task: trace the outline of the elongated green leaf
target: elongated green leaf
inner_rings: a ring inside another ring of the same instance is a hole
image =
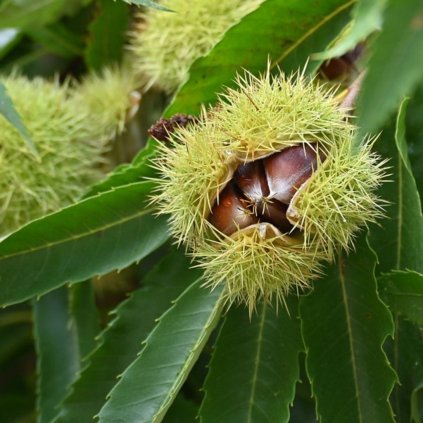
[[[300,307],[303,335],[307,353],[307,370],[317,404],[317,410],[321,423],[330,422],[356,423],[361,422],[387,423],[394,421],[388,398],[395,382],[395,373],[389,365],[382,347],[386,337],[393,334],[393,327],[391,315],[378,297],[374,275],[376,257],[363,238],[357,246],[357,252],[347,257],[343,254],[339,255],[336,265],[330,267],[325,278],[317,282],[312,293],[302,299]]]
[[[374,51],[369,63],[369,68],[362,87],[362,91],[357,103],[358,113],[358,125],[361,129],[361,133],[375,132],[399,103],[403,96],[409,94],[418,82],[422,80],[423,56],[423,10],[421,0],[389,0],[384,18],[383,31],[374,44]]]
[[[386,157],[393,157],[390,161],[391,183],[387,183],[382,187],[381,195],[392,203],[387,207],[388,219],[384,219],[383,226],[372,227],[370,240],[372,246],[378,254],[381,272],[388,272],[392,269],[413,269],[421,272],[423,267],[423,222],[421,214],[420,201],[408,158],[405,137],[405,118],[407,101],[403,101],[399,110],[395,128],[391,125],[383,131],[382,135],[375,147]],[[392,398],[395,414],[401,417],[401,421],[409,421],[412,413],[410,399],[416,387],[422,380],[418,381],[414,370],[404,363],[402,357],[415,357],[414,363],[421,363],[421,343],[419,338],[407,339],[407,335],[404,336],[404,325],[393,300],[403,301],[402,297],[388,297],[385,291],[387,285],[379,278],[382,297],[391,308],[394,313],[395,325],[395,334],[393,343],[389,343],[391,360],[398,374],[401,385],[395,387]],[[410,332],[406,329],[405,334]]]
[[[121,378],[110,393],[107,402],[99,414],[100,422],[124,421],[126,423],[156,423],[161,421],[199,355],[212,330],[219,319],[222,304],[221,297],[222,289],[218,288],[211,292],[201,287],[201,280],[189,287],[176,301],[173,307],[166,312],[160,319],[156,327],[148,337],[145,346],[136,360],[126,369]]]
[[[113,188],[139,181],[145,178],[149,178],[155,176],[155,172],[150,165],[150,161],[154,156],[157,142],[151,139],[146,146],[137,156],[133,163],[129,165],[122,165],[117,168],[104,180],[93,186],[85,196],[88,197],[113,189]]]
[[[385,157],[391,157],[389,173],[392,181],[383,185],[380,194],[383,198],[391,203],[386,207],[387,215],[383,225],[379,227],[372,227],[370,235],[370,242],[378,255],[381,272],[388,272],[392,269],[403,270],[408,269],[423,273],[423,220],[421,212],[420,200],[408,157],[405,136],[405,114],[407,101],[403,101],[398,114],[395,133],[393,128],[389,127],[385,129],[376,145],[377,150]]]
[[[398,422],[411,422],[416,423],[421,421],[423,414],[419,413],[419,418],[413,409],[413,399],[416,401],[421,393],[423,377],[423,335],[421,327],[415,325],[398,314],[395,315],[395,342],[389,345],[391,351],[392,361],[399,376],[401,385],[397,385],[394,391],[391,399],[395,412],[396,418]]]
[[[77,55],[81,55],[83,51],[84,42],[82,38],[68,29],[63,24],[55,23],[46,27],[36,28],[29,28],[25,30],[25,33],[49,51],[66,58],[71,58]]]
[[[51,423],[53,417],[56,413],[56,408],[65,396],[67,387],[74,379],[79,368],[79,358],[77,341],[74,331],[69,327],[68,300],[68,291],[64,288],[60,288],[42,297],[34,303],[34,326],[37,351],[38,395],[37,403],[38,413],[37,423]]]
[[[223,40],[206,56],[196,61],[190,69],[190,78],[177,94],[175,100],[165,114],[169,116],[179,112],[195,114],[199,112],[201,104],[213,103],[224,86],[232,85],[236,74],[244,69],[257,73],[265,71],[269,57],[274,66],[279,64],[284,70],[284,59],[294,52],[298,46],[312,38],[321,27],[326,24],[350,6],[353,2],[344,0],[331,0],[321,1],[305,0],[301,1],[293,0],[267,0],[255,11],[246,16],[240,23],[229,30]],[[322,45],[316,45],[319,51],[325,48],[329,41],[325,36],[321,36]],[[298,62],[297,66],[303,65],[307,56]],[[338,34],[331,34],[332,39]]]
[[[407,110],[406,122],[408,151],[413,172],[420,198],[421,200],[423,197],[423,166],[420,165],[423,163],[423,119],[420,117],[423,116],[423,85],[420,85],[419,89],[415,92],[410,100]]]
[[[289,422],[289,407],[294,398],[296,384],[299,378],[299,354],[303,349],[299,321],[297,317],[298,298],[293,297],[288,299],[291,318],[285,310],[276,310],[265,304],[260,305],[250,321],[246,308],[240,307],[229,310],[216,344],[205,385],[205,396],[200,412],[200,418],[202,423],[263,422]]]
[[[99,320],[100,318],[95,302],[94,292],[90,281],[86,281],[81,283],[73,285],[69,287],[69,301],[70,325],[76,334],[80,359],[83,359],[95,346],[95,338],[98,334],[100,330]]]
[[[85,60],[90,70],[99,71],[104,67],[119,62],[122,57],[124,45],[126,41],[126,33],[129,21],[129,7],[123,3],[107,0],[98,0],[98,5],[99,9],[96,17],[90,26],[89,31],[89,40],[85,54]]]
[[[199,277],[199,271],[189,269],[189,260],[180,252],[174,252],[157,265],[144,279],[144,287],[134,292],[131,297],[119,306],[114,313],[115,317],[99,337],[97,347],[87,359],[88,363],[73,386],[69,395],[60,408],[60,413],[54,423],[89,422],[100,409],[104,403],[107,394],[113,387],[117,378],[136,357],[141,347],[141,343],[153,328],[156,320],[171,305],[171,301],[178,297],[182,291]]]
[[[382,26],[382,17],[386,1],[387,0],[359,0],[356,4],[353,13],[353,19],[350,27],[346,33],[334,47],[324,52],[315,55],[315,57],[322,59],[326,59],[334,57],[338,57],[353,49],[359,42],[363,41],[371,34],[375,31],[380,30]]]
[[[0,243],[0,304],[5,305],[15,303],[46,292],[68,282],[79,282],[96,275],[103,274],[115,269],[120,269],[144,257],[157,248],[168,239],[165,218],[152,216],[146,205],[147,198],[153,186],[151,182],[143,182],[119,188],[85,200],[29,224],[13,234]],[[16,269],[25,269],[18,273]]]
[[[75,12],[80,7],[89,3],[92,0],[7,0],[3,0],[0,4],[0,28],[6,28],[17,27],[22,28],[30,26],[41,26],[54,21],[66,14]]]
[[[392,311],[405,317],[422,326],[423,326],[423,275],[416,272],[408,271],[394,271],[383,275],[378,278],[381,296],[385,303],[389,305]]]
[[[28,147],[33,154],[37,154],[37,150],[33,142],[29,133],[21,119],[19,114],[16,110],[11,99],[7,93],[6,88],[2,82],[0,82],[0,114],[16,128],[21,135],[23,139],[26,143]]]

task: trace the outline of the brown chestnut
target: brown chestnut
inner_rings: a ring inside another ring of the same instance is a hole
[[[209,219],[210,223],[220,231],[227,235],[231,235],[238,230],[259,222],[258,217],[252,213],[252,211],[247,208],[248,205],[246,200],[239,194],[232,180],[223,190],[220,194],[213,207]]]
[[[287,148],[271,156],[267,157],[263,160],[269,189],[269,197],[288,205],[297,190],[311,175],[317,167],[317,153],[312,147],[306,144],[302,144]]]
[[[273,224],[277,228],[282,232],[287,232],[291,230],[293,226],[287,219],[286,214],[288,206],[276,200],[270,200],[263,204],[263,209],[259,210],[260,216],[260,220]]]

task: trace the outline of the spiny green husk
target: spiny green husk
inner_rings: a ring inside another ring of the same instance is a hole
[[[36,156],[30,151],[18,132],[7,120],[0,116],[0,235],[6,235],[28,221],[71,203],[80,197],[89,185],[100,178],[107,163],[104,154],[109,148],[108,143],[115,133],[122,130],[126,111],[129,107],[129,95],[133,87],[120,71],[105,71],[103,76],[90,76],[80,84],[65,83],[61,85],[58,80],[48,81],[38,78],[31,80],[16,74],[0,77],[30,134],[39,154]]]
[[[132,35],[132,48],[135,58],[134,64],[136,73],[138,73],[147,87],[154,85],[168,92],[172,92],[182,83],[186,80],[190,66],[197,58],[207,53],[222,37],[228,29],[261,4],[264,0],[222,0],[218,1],[202,0],[189,1],[183,0],[163,0],[161,4],[172,10],[171,13],[150,8],[138,16],[140,21]]]
[[[159,213],[168,213],[171,231],[179,243],[184,243],[205,271],[205,283],[212,286],[225,281],[228,301],[244,301],[252,311],[258,298],[269,300],[274,296],[281,300],[290,291],[306,287],[311,279],[319,275],[321,261],[332,261],[335,248],[351,248],[354,236],[359,229],[382,214],[381,202],[373,193],[384,177],[384,164],[371,150],[372,142],[367,140],[358,146],[354,140],[356,130],[345,110],[340,108],[332,91],[298,74],[288,78],[281,74],[273,79],[268,74],[258,78],[248,74],[238,80],[238,90],[227,90],[213,110],[203,114],[199,124],[177,130],[167,145],[161,145],[155,164],[162,174],[154,200],[159,206]],[[239,231],[229,237],[212,228],[207,218],[216,199],[239,165],[248,161],[259,159],[294,145],[305,143],[322,151],[325,157],[311,177],[299,189],[290,204],[287,215],[296,230],[283,235],[269,223],[262,223]]]

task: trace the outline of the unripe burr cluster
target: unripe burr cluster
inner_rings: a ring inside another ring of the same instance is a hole
[[[320,275],[322,262],[332,261],[337,248],[349,249],[358,230],[381,215],[382,208],[375,192],[384,175],[384,163],[372,152],[370,140],[355,141],[356,130],[345,110],[339,106],[333,92],[299,75],[288,78],[281,74],[274,78],[267,74],[259,78],[248,74],[238,78],[238,88],[228,90],[213,109],[203,113],[201,119],[186,127],[177,129],[166,143],[161,144],[155,163],[161,174],[154,200],[158,205],[160,213],[168,213],[171,231],[178,241],[185,245],[204,272],[205,283],[212,287],[224,282],[227,301],[244,301],[252,312],[258,299],[270,300],[274,297],[281,301],[290,292],[309,286],[310,280]]]

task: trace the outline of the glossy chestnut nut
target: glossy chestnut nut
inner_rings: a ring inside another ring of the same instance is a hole
[[[293,228],[286,215],[288,207],[295,193],[299,188],[311,175],[316,170],[318,162],[317,153],[313,147],[304,143],[283,150],[265,158],[243,164],[236,169],[232,180],[221,193],[219,198],[214,205],[208,220],[219,230],[227,235],[231,235],[238,230],[259,222],[271,223],[283,233],[290,232]],[[321,160],[325,158],[319,153]]]
[[[287,148],[280,152],[268,157],[263,160],[269,188],[269,197],[288,205],[297,190],[311,175],[317,167],[317,153],[312,147],[306,144],[299,145]]]
[[[213,207],[208,221],[220,231],[227,235],[231,235],[238,230],[259,222],[258,217],[249,210],[246,200],[242,198],[233,182],[231,180],[220,194]]]

